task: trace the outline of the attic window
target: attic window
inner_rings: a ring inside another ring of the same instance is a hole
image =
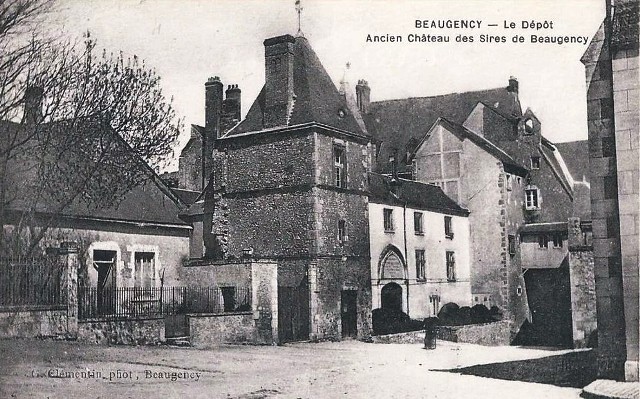
[[[538,170],[536,169],[540,169],[540,157],[538,156],[531,156],[531,169]]]
[[[525,134],[531,135],[532,134],[533,134],[534,127],[534,123],[532,119],[530,118],[529,118],[525,120],[524,124]]]
[[[338,115],[340,118],[344,118],[346,115],[346,114],[345,110],[341,109],[339,109],[338,114]]]

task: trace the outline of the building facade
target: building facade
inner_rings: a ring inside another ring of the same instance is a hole
[[[420,319],[437,316],[442,306],[448,303],[455,303],[460,306],[471,306],[468,212],[445,195],[439,187],[403,179],[387,177],[373,173],[370,177],[369,220],[371,264],[372,309],[382,308],[403,312],[413,319]]]
[[[207,131],[214,139],[213,149],[205,154],[213,161],[200,210],[189,216],[195,223],[194,231],[202,231],[203,252],[195,255],[224,263],[249,256],[253,259],[271,260],[277,263],[278,321],[279,340],[283,342],[300,340],[351,337],[365,338],[370,335],[371,299],[369,275],[368,216],[368,177],[371,155],[371,138],[331,80],[305,38],[286,35],[265,40],[265,85],[249,110],[245,119],[226,132],[217,127]],[[220,83],[215,80],[207,83],[207,108],[222,103],[216,99],[222,90],[214,90],[211,99],[209,86]],[[206,110],[207,115],[216,114],[215,110]]]

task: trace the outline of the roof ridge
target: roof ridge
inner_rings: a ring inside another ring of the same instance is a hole
[[[428,96],[417,96],[401,98],[389,99],[376,101],[372,101],[371,104],[378,104],[386,102],[404,101],[408,100],[417,99],[429,99],[456,95],[485,92],[500,90],[507,90],[502,87],[497,87],[495,88],[484,89],[459,92],[454,92],[434,95]]]

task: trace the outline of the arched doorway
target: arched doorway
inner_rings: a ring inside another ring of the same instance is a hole
[[[396,283],[390,282],[383,286],[381,293],[381,308],[386,311],[395,312],[402,312],[402,287]]]

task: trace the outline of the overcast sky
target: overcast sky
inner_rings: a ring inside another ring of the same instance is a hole
[[[302,30],[337,85],[345,73],[345,63],[350,62],[347,78],[353,86],[361,77],[369,81],[372,101],[408,97],[418,97],[506,86],[510,75],[519,79],[522,108],[530,107],[543,122],[543,135],[555,142],[587,139],[585,77],[580,58],[586,48],[585,44],[512,44],[511,35],[523,33],[528,43],[530,34],[550,36],[593,36],[604,16],[604,0],[556,1],[382,1],[302,0]],[[220,76],[224,84],[238,84],[242,90],[243,114],[247,111],[264,82],[263,39],[287,33],[296,34],[298,22],[293,0],[263,1],[199,0],[61,0],[58,13],[51,19],[54,26],[76,37],[89,30],[100,47],[137,55],[159,71],[166,96],[174,96],[174,104],[188,127],[190,123],[202,124],[204,120],[204,83],[209,76]],[[481,20],[481,28],[470,30],[441,29],[416,29],[416,20]],[[411,33],[449,35],[452,43],[408,43],[405,36]],[[366,43],[367,36],[388,34],[404,36],[403,43]],[[522,20],[553,21],[553,30],[522,30]],[[480,34],[506,35],[508,43],[479,43]],[[456,44],[455,37],[459,34],[476,36],[474,43]],[[504,20],[516,22],[517,29],[503,29]],[[187,128],[178,147],[185,144],[189,133]]]

